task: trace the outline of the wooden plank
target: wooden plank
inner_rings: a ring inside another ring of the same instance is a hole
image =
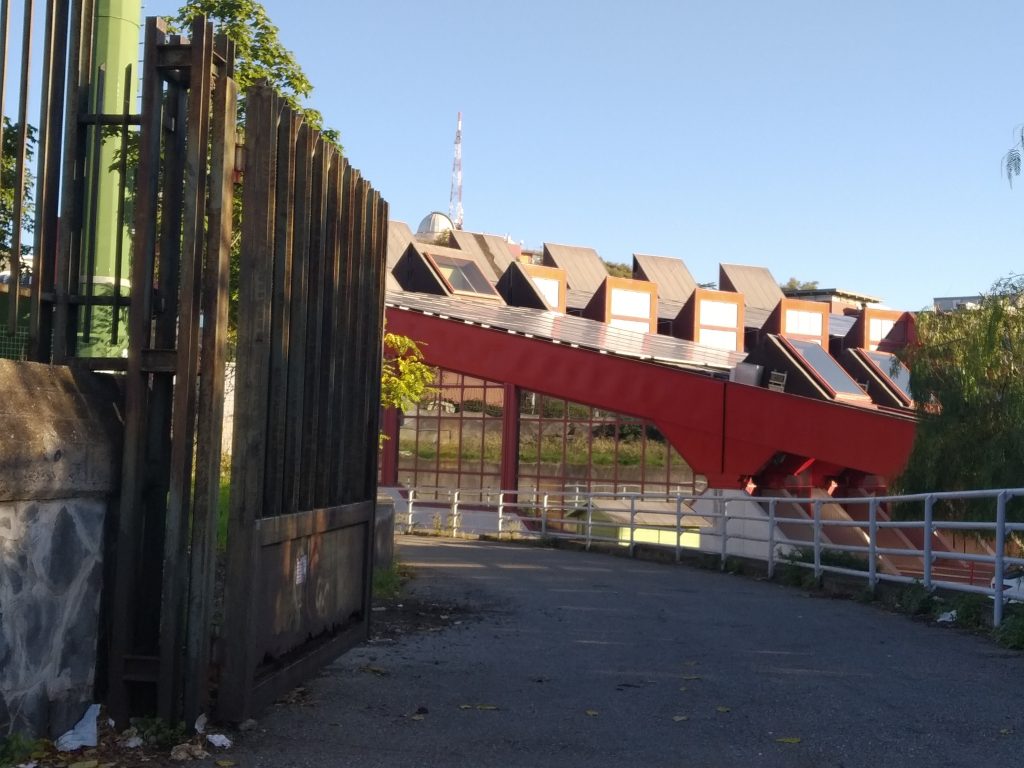
[[[360,358],[359,349],[366,342],[357,335],[360,324],[359,284],[366,227],[367,182],[359,177],[353,191],[346,250],[345,315],[340,320],[344,337],[336,350],[343,384],[336,394],[340,411],[334,431],[335,439],[332,449],[337,459],[337,473],[334,479],[334,498],[339,502],[355,500],[351,492],[351,479],[354,473],[353,464],[358,466],[365,432],[356,420],[360,410],[360,383],[366,374],[358,368]]]
[[[247,90],[246,138],[248,162],[243,187],[243,210],[266,213],[243,217],[239,293],[238,344],[236,360],[236,406],[232,447],[232,465],[224,626],[232,628],[224,637],[224,670],[221,678],[217,708],[218,718],[240,722],[250,709],[254,671],[258,660],[249,641],[249,629],[254,607],[251,580],[257,558],[258,545],[256,523],[263,513],[263,482],[267,429],[270,347],[270,303],[271,299],[276,169],[275,143],[281,101],[267,86],[257,85]]]
[[[376,351],[372,356],[368,367],[370,374],[370,396],[367,402],[367,422],[372,434],[379,434],[381,424],[380,383],[382,368],[382,340],[384,320],[384,306],[386,267],[388,205],[378,192],[375,201],[376,236],[374,242],[371,264],[373,268],[371,286],[371,296],[368,307],[376,308],[374,323],[367,333],[372,335],[371,348]],[[380,445],[379,440],[369,446],[365,469],[364,485],[367,498],[376,498],[377,490],[377,473]]]
[[[211,627],[215,594],[216,559],[221,470],[221,456],[228,321],[229,287],[233,205],[237,87],[234,81],[222,76],[217,79],[212,108],[209,217],[202,291],[203,328],[198,413],[194,507],[191,531],[189,589],[185,650],[186,661],[183,706],[185,722],[192,722],[208,709],[209,662],[212,637]]]
[[[281,514],[297,512],[300,508],[298,502],[299,488],[305,484],[300,474],[302,436],[307,358],[306,351],[309,251],[312,170],[313,132],[303,123],[298,130],[295,147],[293,234],[292,242],[291,297],[287,398],[285,410],[287,428],[284,447]]]
[[[313,508],[316,494],[316,471],[318,455],[317,437],[323,402],[320,398],[323,359],[321,353],[325,288],[325,253],[327,237],[327,187],[336,156],[333,148],[318,138],[314,152],[313,178],[311,185],[308,279],[307,305],[308,309],[305,348],[305,379],[301,450],[299,474],[304,480],[299,488],[298,506],[301,510]]]
[[[267,413],[268,425],[263,516],[279,515],[283,510],[283,490],[285,470],[285,447],[288,424],[287,405],[290,344],[292,261],[294,214],[296,139],[299,122],[298,116],[288,110],[281,119],[276,142],[277,161],[273,289],[271,324],[270,389]]]
[[[29,337],[30,359],[39,362],[50,362],[52,349],[53,305],[43,299],[44,293],[54,291],[55,279],[61,168],[61,136],[67,66],[70,7],[68,0],[56,0],[48,4],[44,36],[44,52],[42,90],[40,96],[40,110],[36,196],[36,210],[33,251],[36,255],[35,273],[32,285]]]
[[[336,334],[338,330],[340,263],[343,232],[337,211],[347,198],[343,191],[350,179],[347,163],[342,157],[333,165],[328,187],[326,240],[325,244],[324,291],[320,331],[321,345],[320,355],[324,362],[321,368],[319,399],[321,417],[317,420],[316,439],[316,468],[310,481],[315,483],[314,506],[325,507],[333,504],[331,479],[336,454],[331,453],[333,415],[337,407],[335,399],[335,388],[336,362],[334,352]]]
[[[260,544],[263,548],[283,542],[369,522],[372,518],[376,500],[298,512],[293,514],[261,519],[258,524]]]
[[[136,605],[135,594],[142,516],[137,512],[141,504],[141,480],[144,469],[144,441],[147,404],[147,376],[142,370],[142,350],[147,340],[151,306],[150,292],[139,287],[152,285],[157,203],[157,182],[160,157],[160,127],[162,115],[161,86],[153,64],[155,48],[165,36],[165,25],[158,20],[149,18],[146,24],[142,89],[143,120],[140,136],[140,156],[136,192],[134,257],[131,270],[132,285],[136,287],[136,298],[129,310],[129,344],[127,360],[128,372],[125,378],[125,421],[120,500],[115,521],[117,556],[114,571],[110,616],[111,622],[108,662],[108,701],[110,714],[120,724],[126,724],[129,703],[124,678],[125,658],[134,641],[133,628]],[[62,359],[67,353],[63,327],[58,323],[55,336],[54,359]],[[67,293],[67,275],[59,275],[58,294]],[[70,222],[62,222],[62,232],[70,236]],[[65,148],[75,152],[75,142],[66,140]],[[74,167],[65,164],[65,182]],[[67,254],[67,242],[62,244],[61,253]],[[67,303],[59,304],[64,308],[66,321]],[[76,96],[69,95],[69,106]],[[71,214],[69,203],[64,210]]]
[[[173,723],[179,719],[184,660],[182,656],[185,637],[183,616],[188,592],[188,535],[192,501],[193,448],[196,424],[196,378],[198,374],[200,301],[208,149],[209,143],[213,32],[212,24],[197,20],[192,27],[192,46],[191,79],[188,97],[188,128],[177,349],[178,359],[174,393],[169,493],[166,519],[161,607],[160,678],[158,689],[158,714]]]

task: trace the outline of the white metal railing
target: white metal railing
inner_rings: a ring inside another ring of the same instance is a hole
[[[864,578],[872,589],[881,581],[904,583],[920,582],[929,592],[936,587],[991,596],[1002,593],[1007,566],[1024,566],[1024,559],[1006,554],[1007,539],[1024,531],[1024,524],[1006,522],[1006,505],[1010,499],[1024,497],[1024,488],[853,498],[727,495],[716,489],[700,494],[659,494],[588,492],[575,488],[558,491],[516,491],[414,487],[397,493],[396,519],[400,532],[431,531],[449,534],[492,534],[582,541],[588,551],[594,543],[612,543],[627,547],[632,556],[638,543],[672,548],[677,562],[685,551],[700,551],[717,555],[723,569],[730,555],[765,560],[770,578],[780,561],[812,569],[816,579],[828,572]],[[933,508],[938,500],[992,500],[993,520],[977,522],[935,521]],[[986,534],[992,538],[991,555],[935,548],[935,538],[947,532]],[[878,535],[889,529],[921,532],[922,548],[881,546]],[[879,514],[882,504],[922,504],[921,520],[897,520]],[[881,558],[920,558],[920,575],[879,570]],[[846,552],[866,558],[866,571],[825,562],[829,552]],[[943,578],[942,565],[968,564],[970,575],[968,584]],[[858,530],[863,544],[841,544],[828,540],[829,530]],[[845,519],[824,519],[823,505],[843,506]],[[992,573],[991,581],[975,585],[973,569],[979,564]],[[1005,599],[993,599],[993,626],[1002,623]],[[811,529],[805,540],[785,535],[779,528]],[[846,511],[853,506],[867,507],[867,520],[854,520]],[[813,563],[790,559],[794,551],[811,549]],[[659,515],[663,522],[652,522],[646,517],[638,523],[638,515]],[[812,514],[791,516],[793,505]],[[685,538],[697,535],[698,545],[684,543]],[[780,504],[791,513],[780,515]]]

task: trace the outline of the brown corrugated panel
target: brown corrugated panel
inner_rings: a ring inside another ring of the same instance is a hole
[[[658,297],[660,301],[686,302],[698,285],[683,261],[677,258],[634,253],[633,257],[634,263],[634,277],[655,283],[658,287]]]
[[[456,230],[452,234],[459,249],[469,254],[473,254],[474,259],[492,282],[496,282],[499,276],[503,274],[510,264],[516,260],[505,239],[500,236]]]
[[[567,274],[568,287],[572,290],[582,290],[592,295],[609,275],[600,257],[594,249],[585,247],[544,243],[544,264],[564,269]]]
[[[746,265],[720,264],[719,289],[735,291],[744,294],[746,306],[773,311],[784,295],[777,282],[767,268]]]
[[[413,234],[408,226],[404,222],[392,220],[388,222],[387,261],[387,269],[389,273],[399,261],[409,244],[414,239]]]

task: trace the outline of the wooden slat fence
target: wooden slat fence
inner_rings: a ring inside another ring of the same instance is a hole
[[[270,88],[258,86],[248,91],[234,426],[223,646],[224,667],[218,698],[218,715],[229,720],[243,719],[298,682],[318,666],[365,637],[368,625],[376,464],[387,203],[333,145],[309,127]]]

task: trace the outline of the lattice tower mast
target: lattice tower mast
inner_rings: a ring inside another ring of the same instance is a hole
[[[461,230],[463,226],[462,181],[462,127],[461,112],[459,112],[455,137],[450,196],[449,215],[456,229]]]

